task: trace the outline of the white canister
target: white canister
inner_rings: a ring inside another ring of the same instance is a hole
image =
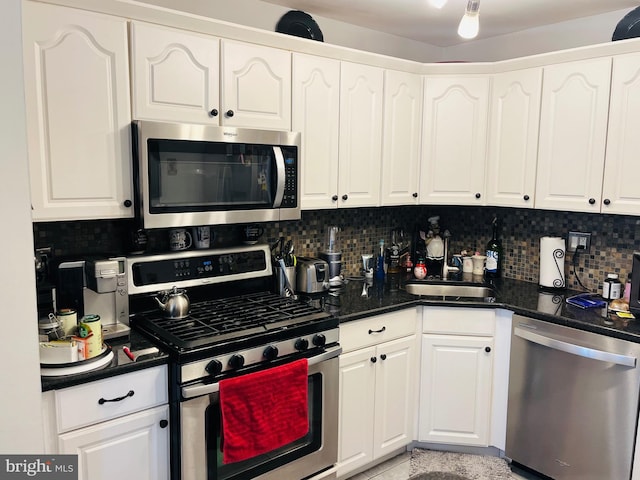
[[[471,256],[464,256],[462,259],[462,269],[463,273],[472,273],[473,271],[473,261]]]
[[[77,328],[77,312],[72,309],[60,309],[57,315],[57,317],[60,322],[65,335],[66,336],[72,336],[76,334]]]
[[[102,332],[100,316],[91,314],[92,315],[85,315],[80,321],[78,325],[78,330],[79,336],[86,342],[85,359],[89,359],[98,355],[102,352]]]

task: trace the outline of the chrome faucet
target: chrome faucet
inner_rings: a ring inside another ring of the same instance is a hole
[[[446,229],[443,233],[443,237],[444,251],[442,273],[442,280],[447,279],[449,273],[459,272],[459,268],[455,266],[450,266],[448,260],[449,240],[451,236],[450,232]]]

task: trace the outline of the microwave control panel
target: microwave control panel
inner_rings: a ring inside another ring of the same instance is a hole
[[[283,208],[295,208],[297,205],[298,170],[297,153],[297,149],[294,147],[286,147],[281,147],[284,158],[285,168],[285,189],[283,198],[280,207]]]

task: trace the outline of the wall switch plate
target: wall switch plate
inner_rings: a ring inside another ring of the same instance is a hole
[[[584,252],[589,252],[590,248],[591,240],[591,233],[588,233],[571,231],[569,232],[567,252],[575,252],[580,246],[580,250]]]

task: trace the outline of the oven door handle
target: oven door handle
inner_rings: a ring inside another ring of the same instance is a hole
[[[193,398],[214,393],[219,392],[219,383],[214,383],[210,384],[199,384],[182,387],[182,397],[186,399]],[[342,351],[342,347],[338,346],[328,348],[325,352],[308,359],[308,365],[312,366],[319,363],[339,356]]]

